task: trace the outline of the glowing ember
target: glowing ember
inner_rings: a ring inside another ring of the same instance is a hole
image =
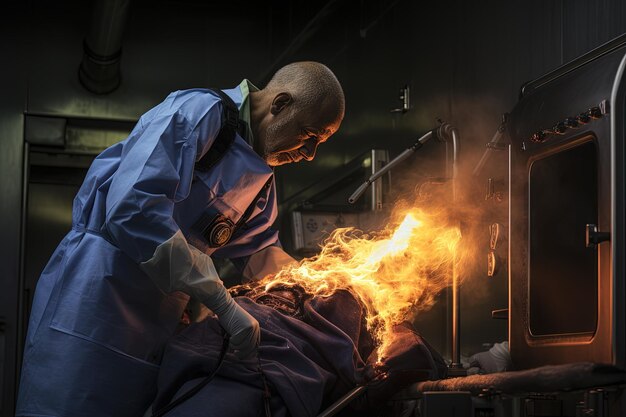
[[[274,276],[268,276],[259,283],[267,290],[276,285],[299,285],[313,295],[327,296],[337,289],[348,289],[361,299],[367,308],[367,325],[378,343],[378,357],[382,358],[393,337],[392,327],[412,317],[417,311],[426,309],[433,305],[436,294],[451,283],[453,264],[458,263],[457,247],[462,234],[457,226],[449,225],[444,216],[428,214],[417,208],[404,213],[402,222],[398,226],[367,235],[352,228],[336,229],[325,242],[318,256],[303,260],[298,264],[287,267]]]

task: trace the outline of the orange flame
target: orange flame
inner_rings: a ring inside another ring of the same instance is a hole
[[[461,237],[458,225],[451,225],[443,213],[430,213],[414,208],[403,214],[403,219],[397,227],[385,229],[368,235],[353,228],[342,228],[334,230],[321,248],[321,253],[313,258],[303,259],[299,264],[288,266],[273,276],[268,276],[259,283],[268,290],[275,285],[300,285],[309,293],[319,296],[331,295],[336,289],[348,289],[365,304],[367,311],[367,325],[378,344],[378,357],[382,358],[393,339],[392,327],[412,317],[417,311],[427,309],[434,304],[435,295],[451,283],[454,267],[458,265],[458,248]]]

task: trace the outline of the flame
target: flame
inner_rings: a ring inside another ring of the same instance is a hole
[[[362,301],[366,308],[368,330],[373,334],[378,346],[378,357],[382,358],[393,339],[392,327],[410,318],[418,311],[426,309],[433,305],[436,294],[451,283],[453,270],[458,263],[458,251],[461,234],[459,227],[453,224],[441,213],[434,214],[413,208],[403,214],[401,222],[395,227],[389,227],[369,235],[353,228],[337,228],[322,245],[320,254],[286,267],[275,275],[266,277],[258,283],[268,290],[277,285],[300,285],[309,293],[319,296],[328,296],[338,289],[348,289]]]

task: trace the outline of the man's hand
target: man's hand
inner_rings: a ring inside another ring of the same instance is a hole
[[[226,308],[217,312],[219,321],[221,325],[230,336],[230,344],[231,348],[238,359],[243,359],[255,356],[260,340],[260,331],[258,321],[229,297],[230,302]]]
[[[470,357],[470,368],[468,373],[473,374],[477,373],[484,374],[502,372],[512,368],[512,364],[509,350],[508,341],[500,343],[495,343],[494,346],[487,351],[478,353]]]

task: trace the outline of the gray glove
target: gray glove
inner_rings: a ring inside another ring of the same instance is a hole
[[[248,358],[256,355],[257,350],[260,340],[260,331],[258,321],[234,301],[228,292],[222,287],[224,291],[219,291],[204,299],[204,304],[217,314],[219,322],[230,336],[230,346],[237,358],[242,359]]]
[[[493,347],[487,351],[478,353],[474,355],[470,358],[470,369],[474,368],[478,368],[478,373],[493,373],[506,371],[512,367],[511,359],[508,346],[508,341],[500,343],[495,343]]]
[[[258,322],[234,301],[223,285],[210,257],[189,244],[180,230],[169,239],[158,246],[152,258],[140,264],[143,271],[150,276],[158,287],[167,293],[178,290],[190,295],[201,302],[218,315],[219,322],[230,336],[230,345],[237,357],[243,359],[255,353],[260,341],[260,332]]]

